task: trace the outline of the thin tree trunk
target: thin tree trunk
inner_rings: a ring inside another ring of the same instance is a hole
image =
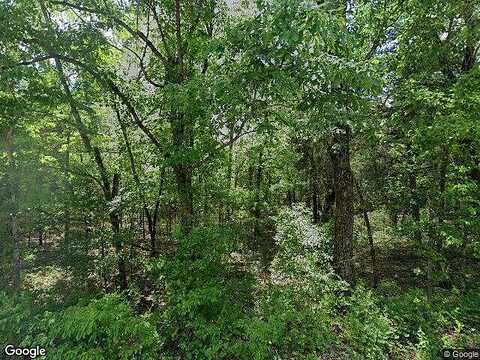
[[[88,218],[86,214],[83,219],[84,221],[84,235],[86,244],[88,242],[90,238],[89,234],[90,234]]]
[[[477,44],[476,33],[475,29],[478,18],[474,15],[475,11],[475,1],[465,1],[465,7],[462,16],[465,23],[467,27],[466,38],[464,46],[464,55],[462,65],[462,72],[467,72],[473,69],[476,61],[479,49]]]
[[[121,237],[120,218],[119,213],[117,209],[113,209],[110,213],[110,221],[112,229],[113,235],[113,243],[115,250],[117,259],[118,275],[118,287],[122,290],[127,289],[127,274],[124,256],[123,251],[123,243]],[[118,194],[119,188],[120,178],[118,174],[114,174],[112,182],[112,186],[111,199],[112,201]]]
[[[193,228],[193,216],[194,218],[193,204],[192,172],[189,166],[179,164],[174,166],[175,175],[176,175],[177,188],[179,196],[179,213],[180,217],[181,227],[182,234],[186,235],[190,234]]]
[[[416,175],[413,170],[409,174],[409,184],[412,201],[410,203],[410,212],[417,228],[414,231],[414,238],[417,244],[417,245],[421,245],[421,241],[422,235],[419,227],[420,225],[420,209],[418,196],[417,191],[417,180]]]
[[[130,163],[131,171],[141,197],[143,209],[142,216],[142,225],[143,239],[145,242],[145,228],[144,219],[146,215],[150,239],[150,253],[151,257],[157,257],[156,236],[156,226],[158,217],[159,199],[157,199],[161,196],[163,189],[163,184],[165,173],[165,167],[162,168],[161,178],[160,182],[159,191],[155,204],[154,213],[152,214],[147,204],[145,192],[138,173],[130,142],[127,134],[127,130],[117,107],[114,108],[117,116],[117,119],[120,125],[122,133]]]
[[[375,246],[374,248],[373,232],[371,226],[367,209],[367,205],[362,193],[360,186],[356,180],[354,179],[355,184],[360,201],[361,204],[364,221],[367,231],[368,240],[369,242],[372,271],[372,284],[375,289],[378,284],[378,279],[377,268]]]
[[[189,235],[193,229],[194,217],[193,190],[192,184],[193,174],[192,166],[179,159],[173,167],[175,175],[179,200],[179,211],[181,227],[181,231],[183,235]],[[167,82],[177,85],[181,84],[185,81],[184,66],[184,45],[182,37],[182,8],[180,0],[175,0],[175,23],[176,45],[176,57],[174,61],[167,70]],[[173,142],[176,154],[183,158],[193,147],[193,129],[190,120],[176,109],[173,112],[171,121]]]
[[[261,195],[261,188],[263,172],[263,150],[260,150],[258,164],[255,179],[255,202],[253,211],[254,219],[253,240],[255,244],[257,244],[261,235],[260,232],[260,223],[261,211],[260,207]]]
[[[287,190],[286,196],[287,202],[288,207],[291,208],[292,208],[293,202],[292,194],[291,190]]]
[[[448,156],[448,149],[445,147],[443,147],[439,167],[439,198],[438,221],[439,231],[444,224],[446,207],[444,196],[445,198],[445,192],[447,180]],[[443,244],[442,238],[440,234],[437,234],[436,241],[436,247],[438,251],[441,251]]]
[[[193,219],[194,215],[193,200],[192,173],[192,166],[182,161],[178,160],[173,166],[179,199],[179,211],[182,234],[189,235],[193,228]],[[191,134],[189,126],[186,126],[184,116],[177,114],[173,123],[173,139],[176,153],[182,156],[185,156],[185,152],[192,148],[189,146]]]
[[[9,164],[9,179],[10,201],[10,222],[9,231],[12,248],[12,289],[16,292],[20,291],[22,287],[21,276],[21,263],[19,243],[18,218],[17,220],[18,212],[17,194],[18,192],[18,181],[15,156],[14,143],[14,131],[13,126],[7,131],[6,140],[7,156]]]
[[[227,169],[227,180],[229,193],[226,214],[226,218],[228,221],[232,221],[233,211],[233,205],[230,199],[230,194],[234,187],[233,173],[234,151],[234,131],[233,126],[230,128],[229,139],[229,145]]]
[[[170,235],[172,231],[172,225],[173,221],[172,208],[170,201],[168,205],[167,216],[167,236],[171,236]]]
[[[106,274],[103,268],[102,268],[101,272],[101,276],[103,280],[103,287],[105,292],[107,293],[108,291],[108,283]],[[105,258],[105,241],[103,235],[101,238],[101,256],[102,264]],[[87,231],[87,220],[85,217],[85,228]],[[102,220],[101,229],[103,232],[104,225],[103,221]],[[86,231],[86,235],[87,237],[87,233]]]
[[[318,195],[316,189],[316,187],[313,183],[312,185],[312,202],[313,222],[315,223],[319,223],[320,221],[320,219],[318,207]]]
[[[68,131],[67,138],[67,149],[65,155],[65,188],[64,211],[64,241],[68,251],[70,243],[71,214],[70,203],[73,192],[72,184],[69,182],[68,175],[70,171],[70,131]]]
[[[176,181],[179,205],[178,207],[180,218],[181,228],[182,234],[189,235],[193,228],[193,220],[194,216],[193,199],[192,174],[192,166],[184,161],[178,159],[173,166]],[[175,153],[181,157],[185,157],[186,153],[191,150],[193,141],[191,124],[187,124],[188,120],[183,115],[178,113],[173,116],[172,127],[172,133]]]
[[[326,195],[325,198],[320,218],[320,223],[323,224],[327,223],[331,218],[333,214],[333,210],[335,202],[335,192],[333,188],[333,186]]]
[[[320,219],[318,199],[317,182],[317,168],[315,156],[315,143],[312,143],[311,150],[310,158],[311,162],[311,172],[310,176],[311,188],[312,203],[312,207],[313,223],[319,223]]]
[[[347,126],[339,126],[334,130],[331,143],[329,147],[329,152],[332,162],[334,178],[335,202],[334,244],[333,249],[334,266],[338,275],[346,281],[351,283],[354,281],[353,254],[353,224],[354,220],[353,205],[353,178],[350,163],[350,147],[351,129]]]
[[[142,229],[142,237],[144,243],[146,240],[145,222],[145,208],[142,208],[141,219],[140,221]]]

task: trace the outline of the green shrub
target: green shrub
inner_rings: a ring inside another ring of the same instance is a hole
[[[29,328],[34,320],[36,316],[35,310],[32,299],[25,293],[22,293],[15,297],[7,295],[6,293],[0,293],[0,339],[6,344],[18,344],[24,339],[25,334],[29,332]]]
[[[395,331],[391,321],[383,312],[374,297],[372,292],[363,288],[360,284],[354,291],[352,296],[344,299],[346,304],[344,316],[337,316],[342,334],[343,341],[354,358],[359,359],[385,359],[387,356],[393,344],[395,337]]]
[[[325,230],[312,223],[311,219],[311,215],[308,210],[301,206],[297,206],[292,209],[286,208],[282,210],[276,218],[276,231],[275,239],[278,249],[277,253],[274,258],[271,265],[272,276],[282,282],[296,282],[301,288],[311,290],[312,293],[317,293],[325,289],[321,287],[332,283],[331,280],[334,275],[331,265],[331,250],[330,239]]]
[[[156,314],[163,343],[163,352],[166,356],[184,359],[214,359],[231,358],[234,347],[241,335],[241,325],[252,309],[252,288],[254,280],[250,274],[240,269],[230,256],[234,243],[232,234],[228,232],[218,232],[214,229],[198,229],[190,237],[183,239],[174,256],[160,260],[156,270],[164,275],[165,301],[167,305],[164,311],[160,311]]]
[[[156,359],[158,347],[158,336],[154,327],[143,317],[135,316],[130,307],[119,295],[112,294],[84,305],[72,306],[61,312],[57,313],[46,312],[37,324],[31,328],[31,335],[24,338],[22,344],[26,346],[33,344],[40,344],[48,350],[48,358],[52,360],[101,359]]]
[[[332,319],[328,312],[321,308],[305,301],[294,288],[272,285],[261,292],[257,312],[254,317],[244,322],[243,327],[245,334],[243,343],[238,346],[239,353],[245,359],[286,359],[293,358],[298,359],[319,358],[320,354],[327,352],[337,343],[335,335],[332,331]]]
[[[398,348],[412,347],[418,359],[436,359],[442,348],[472,348],[480,345],[480,336],[478,332],[480,325],[480,295],[477,290],[461,294],[457,291],[447,291],[436,289],[429,300],[422,289],[410,289],[404,293],[384,300],[384,306],[389,318],[393,320],[398,338],[395,345]]]

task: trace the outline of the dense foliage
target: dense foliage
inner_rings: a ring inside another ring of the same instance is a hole
[[[480,348],[480,4],[474,0],[137,0],[0,0],[0,344],[26,348],[45,347],[49,359],[434,359],[446,348]]]

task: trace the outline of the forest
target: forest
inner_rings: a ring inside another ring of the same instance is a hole
[[[480,4],[479,0],[0,0],[0,337],[1,359],[96,360],[174,359],[285,360],[479,358],[480,336]]]

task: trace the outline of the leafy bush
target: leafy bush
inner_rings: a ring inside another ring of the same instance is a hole
[[[351,297],[344,298],[345,306],[345,315],[338,317],[339,325],[342,332],[342,337],[349,351],[357,359],[385,359],[391,348],[395,337],[395,332],[391,321],[383,312],[374,297],[372,292],[363,288],[360,284],[354,291]]]
[[[100,359],[156,359],[158,347],[158,336],[154,327],[144,318],[135,315],[119,295],[112,294],[86,304],[73,306],[57,313],[46,312],[41,316],[27,322],[29,327],[19,344],[26,346],[37,344],[46,348],[48,352],[48,358],[53,360]]]
[[[15,344],[20,343],[25,333],[28,333],[32,320],[36,316],[32,300],[27,294],[19,294],[17,297],[9,296],[5,293],[0,293],[0,339],[6,343]]]
[[[278,251],[272,263],[271,268],[273,275],[287,282],[293,280],[316,286],[328,281],[333,275],[333,270],[330,264],[331,260],[330,242],[328,237],[322,229],[312,223],[310,213],[303,207],[297,206],[292,209],[286,208],[281,211],[276,219],[276,231],[275,240],[278,247]]]
[[[164,281],[166,309],[157,313],[158,325],[162,335],[163,351],[166,356],[188,359],[214,359],[229,358],[241,333],[241,325],[252,307],[252,293],[253,277],[248,273],[240,269],[230,256],[233,246],[233,235],[228,232],[219,232],[214,229],[198,229],[190,237],[183,239],[174,256],[160,260],[158,270],[165,275]]]
[[[244,323],[245,339],[241,353],[248,359],[282,359],[286,358],[305,359],[316,359],[324,356],[382,359],[387,356],[394,337],[394,333],[391,322],[382,311],[371,292],[359,286],[349,295],[352,291],[349,286],[334,275],[330,262],[330,242],[325,230],[311,223],[311,215],[303,207],[282,210],[277,218],[277,233],[275,239],[279,248],[271,267],[273,284],[259,290],[256,311],[252,318]]]
[[[403,294],[384,300],[384,306],[389,318],[393,320],[398,338],[395,346],[400,347],[410,346],[414,350],[418,359],[437,359],[441,348],[472,348],[480,344],[480,337],[477,332],[480,325],[480,294],[476,291],[460,294],[456,291],[450,291],[436,290],[429,300],[422,289],[410,289]]]
[[[284,287],[276,285],[272,285],[262,290],[256,315],[243,324],[244,336],[245,341],[237,347],[243,359],[283,359],[292,358],[299,359],[318,358],[321,354],[330,350],[337,342],[335,334],[332,330],[332,319],[329,313],[322,308],[307,302],[291,287]]]

